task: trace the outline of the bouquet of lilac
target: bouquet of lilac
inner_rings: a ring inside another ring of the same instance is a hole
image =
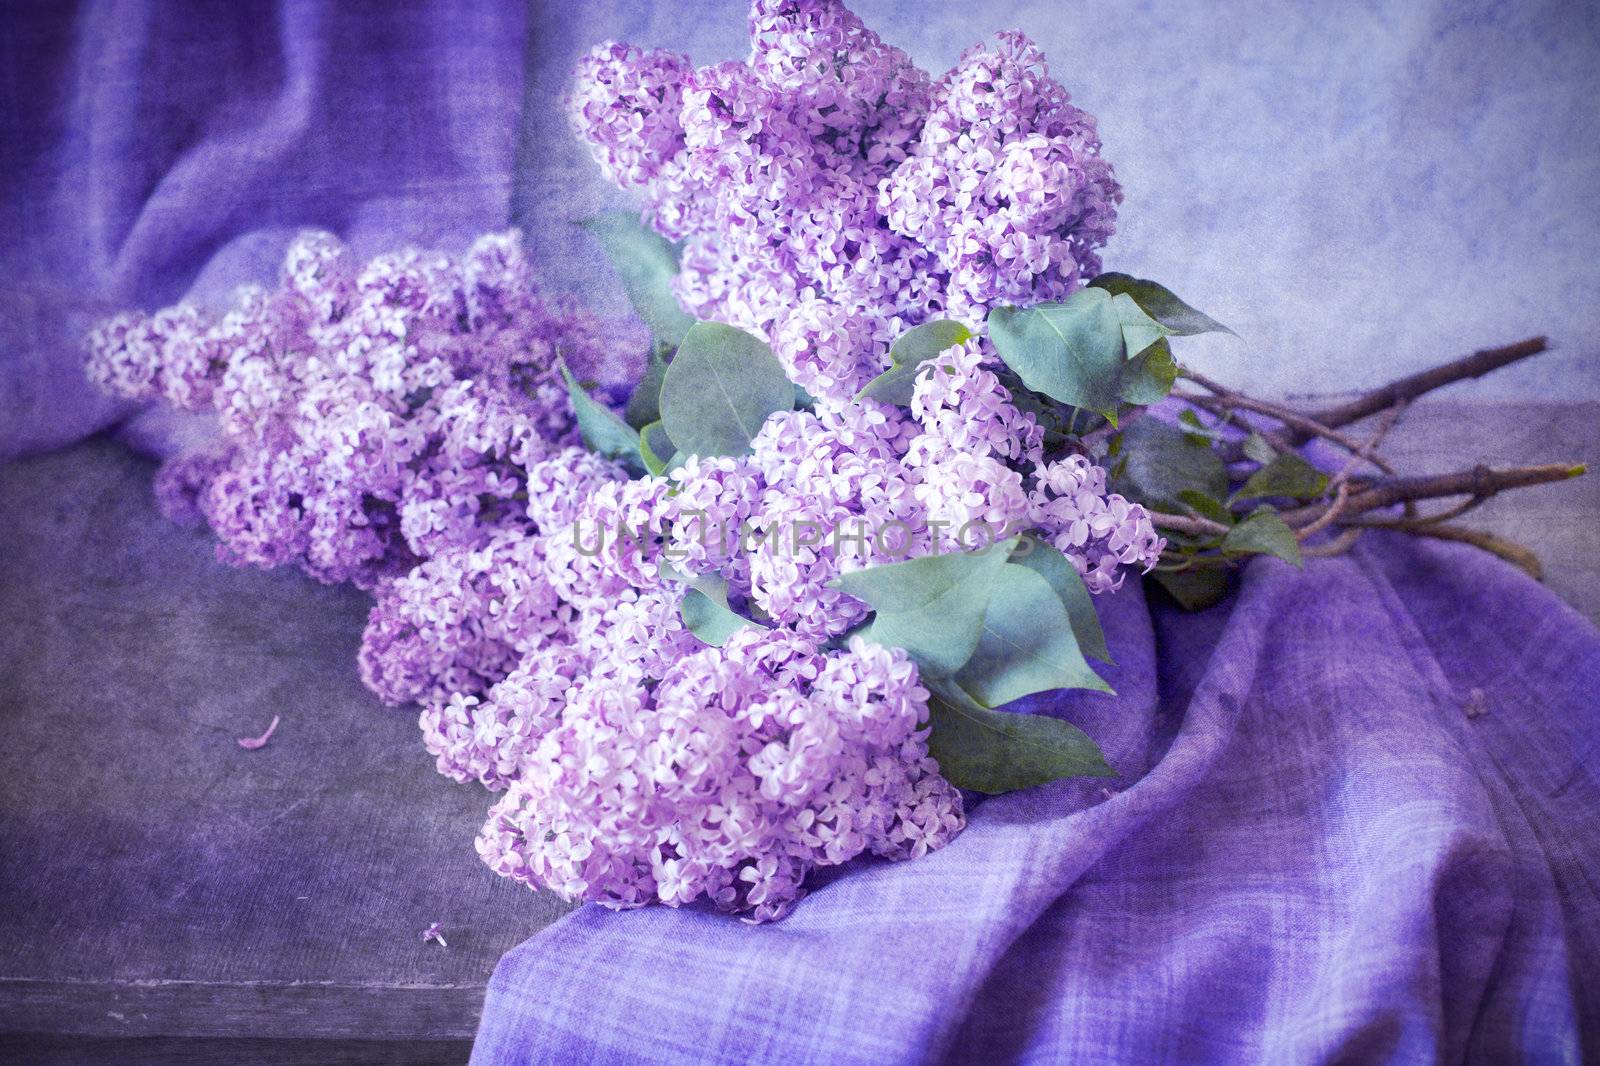
[[[803,896],[809,872],[866,854],[904,860],[947,844],[964,826],[964,797],[1112,773],[1091,738],[1064,720],[1004,709],[1024,695],[1069,688],[1109,691],[1088,660],[1110,661],[1092,602],[1138,571],[1191,607],[1220,598],[1229,566],[1262,553],[1293,562],[1342,549],[1372,524],[1450,536],[1414,502],[1570,476],[1567,466],[1400,479],[1375,452],[1384,431],[1416,394],[1542,350],[1541,340],[1479,354],[1325,412],[1305,414],[1234,392],[1176,364],[1168,338],[1224,328],[1154,283],[1099,271],[1121,194],[1094,129],[1022,34],[1004,33],[935,81],[834,0],[754,0],[749,61],[700,68],[672,53],[606,43],[581,60],[569,104],[575,128],[609,178],[643,195],[644,215],[591,219],[654,338],[634,353],[626,331],[541,295],[515,235],[483,237],[458,260],[408,251],[357,268],[331,236],[310,233],[292,245],[279,288],[249,290],[220,318],[188,306],[112,319],[91,337],[90,375],[117,393],[217,412],[216,445],[164,466],[157,495],[173,519],[210,524],[224,560],[267,567],[295,561],[320,581],[357,583],[376,597],[358,665],[383,700],[420,703],[423,741],[443,774],[501,791],[476,844],[496,872],[573,899],[619,907],[704,901],[757,922],[781,917]],[[1183,377],[1201,386],[1178,418],[1140,417]],[[1349,462],[1329,473],[1295,451],[1314,435],[1348,449]],[[1378,432],[1357,442],[1338,427],[1377,415]]]

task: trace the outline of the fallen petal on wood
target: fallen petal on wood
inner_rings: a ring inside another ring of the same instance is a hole
[[[262,748],[271,738],[279,724],[280,717],[275,715],[272,721],[264,733],[258,737],[250,738],[238,738],[237,742],[240,747],[247,750],[254,750]]]

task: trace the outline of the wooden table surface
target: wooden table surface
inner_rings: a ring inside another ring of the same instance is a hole
[[[103,439],[0,468],[0,1017],[0,1060],[69,1061],[457,1061],[465,1057],[489,972],[503,952],[566,912],[561,902],[491,876],[471,848],[491,795],[438,777],[418,742],[414,711],[384,708],[360,686],[354,662],[368,602],[354,589],[320,587],[297,572],[237,570],[216,563],[208,535],[169,527],[153,509],[149,484],[154,465]],[[1471,463],[1600,460],[1600,404],[1500,405],[1429,402],[1407,414],[1388,453],[1418,473]],[[1547,584],[1593,620],[1600,617],[1600,475],[1491,500],[1471,521],[1535,547],[1548,565]],[[264,749],[243,751],[235,739],[260,734],[275,714],[283,721]],[[449,947],[421,941],[422,931],[437,920]]]
[[[481,786],[457,785],[438,775],[420,745],[415,709],[385,708],[361,686],[354,664],[368,601],[355,589],[322,587],[297,572],[235,569],[217,563],[209,535],[172,528],[155,511],[149,486],[154,465],[103,439],[0,468],[0,892],[0,1030],[115,1038],[155,1036],[471,1040],[487,978],[500,955],[567,911],[559,901],[493,876],[471,846],[492,798]],[[276,714],[282,723],[266,747],[248,752],[235,739],[260,734]],[[434,921],[440,922],[448,947],[420,939]],[[464,1058],[462,1043],[443,1057]]]

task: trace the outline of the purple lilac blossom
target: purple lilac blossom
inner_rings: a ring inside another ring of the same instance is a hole
[[[267,566],[297,563],[319,580],[371,588],[446,550],[479,547],[507,529],[535,531],[540,517],[522,506],[531,469],[543,490],[534,511],[582,494],[600,462],[579,452],[565,390],[556,372],[557,351],[580,373],[615,379],[628,373],[603,325],[572,306],[541,295],[515,233],[482,237],[459,259],[410,251],[381,256],[361,267],[332,235],[310,231],[292,242],[278,288],[246,287],[231,310],[216,316],[191,305],[117,316],[91,334],[88,373],[110,391],[137,399],[162,397],[182,409],[215,411],[223,435],[216,447],[172,461],[157,480],[163,511],[182,523],[204,518],[219,538],[219,556],[232,563]]]
[[[977,328],[991,306],[1062,299],[1099,270],[1098,250],[1113,232],[1121,190],[1102,157],[1094,118],[1072,105],[1034,44],[1014,30],[966,53],[956,67],[935,82],[835,0],[755,0],[750,9],[750,60],[695,68],[685,56],[608,42],[580,61],[569,106],[574,125],[607,177],[644,196],[646,217],[666,236],[686,241],[677,291],[690,312],[758,333],[769,340],[797,383],[819,398],[845,401],[884,366],[889,346],[899,331],[934,317],[953,317]]]
[[[892,858],[914,858],[947,842],[963,826],[960,797],[927,755],[923,730],[927,696],[905,654],[853,639],[845,650],[825,651],[794,633],[743,629],[720,648],[704,648],[673,663],[656,684],[626,667],[594,673],[573,689],[479,836],[478,851],[496,872],[564,895],[624,909],[656,902],[677,906],[702,898],[756,922],[781,918],[804,893],[804,879],[811,869],[845,862],[865,852]]]
[[[795,522],[832,522],[871,510],[876,518],[959,530],[979,523],[996,532],[1034,526],[1066,553],[1095,593],[1118,587],[1123,566],[1152,566],[1162,546],[1142,508],[1106,491],[1104,477],[1079,476],[1063,505],[1059,483],[1075,465],[1045,464],[1038,424],[1017,409],[995,372],[998,362],[984,337],[943,355],[920,374],[912,415],[853,399],[862,386],[885,368],[889,344],[905,328],[936,317],[955,317],[977,330],[991,306],[1062,299],[1100,269],[1097,250],[1112,234],[1120,189],[1102,157],[1093,118],[1072,105],[1035,46],[1016,31],[967,52],[953,70],[934,82],[835,0],[753,0],[750,60],[697,69],[682,55],[604,44],[579,62],[570,104],[575,127],[609,177],[644,195],[646,216],[665,236],[686,240],[677,291],[690,311],[764,335],[794,380],[816,398],[818,416],[857,409],[898,423],[900,443],[887,462],[904,466],[871,482],[872,506],[844,498],[808,471],[769,480],[792,499],[773,499],[741,516],[764,532]],[[826,585],[840,570],[831,561],[756,553],[730,577],[763,609],[792,612],[792,599],[830,614]],[[778,464],[795,460],[792,441],[762,437],[753,450],[776,447]],[[797,622],[806,633],[836,633],[835,619]],[[939,548],[924,536],[914,551]]]
[[[884,364],[890,342],[906,327],[943,315],[979,324],[989,305],[1061,298],[1095,270],[1120,197],[1088,117],[1070,105],[1027,39],[1007,33],[935,83],[835,2],[756,0],[751,61],[694,69],[685,58],[619,44],[599,47],[582,64],[573,114],[607,174],[642,193],[660,231],[687,240],[678,292],[692,311],[763,334],[817,406],[771,417],[744,456],[688,460],[667,476],[625,481],[618,466],[580,450],[556,367],[557,354],[602,378],[614,357],[596,323],[539,295],[514,237],[483,238],[460,261],[410,251],[357,268],[331,236],[308,234],[292,246],[279,289],[251,288],[220,318],[187,306],[111,320],[93,336],[90,373],[113,391],[217,412],[223,440],[162,470],[157,497],[173,520],[210,522],[230,562],[299,565],[323,581],[353,581],[376,595],[359,660],[364,681],[386,701],[420,703],[423,740],[444,775],[505,791],[478,839],[479,854],[498,872],[569,897],[619,907],[704,900],[757,921],[782,917],[803,894],[807,872],[867,853],[906,859],[943,845],[963,826],[962,800],[926,753],[927,694],[906,656],[847,636],[869,611],[831,585],[843,572],[908,557],[1037,529],[1066,554],[1095,593],[1116,588],[1126,567],[1151,564],[1162,546],[1142,509],[1106,491],[1104,473],[1076,455],[1047,461],[1038,424],[1011,401],[983,339],[944,351],[919,372],[910,411],[852,397]],[[699,642],[679,615],[687,580],[715,575],[737,608],[761,620],[716,649]]]

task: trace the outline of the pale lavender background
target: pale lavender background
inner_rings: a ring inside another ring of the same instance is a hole
[[[1237,329],[1245,341],[1186,340],[1182,356],[1220,376],[1278,394],[1372,384],[1462,352],[1539,333],[1550,335],[1559,352],[1484,383],[1496,395],[1600,397],[1600,5],[1566,0],[1515,2],[1425,0],[1349,3],[1002,0],[978,3],[859,0],[852,6],[869,24],[935,74],[949,68],[966,46],[998,29],[1020,27],[1041,45],[1077,102],[1099,116],[1105,149],[1127,191],[1120,232],[1106,252],[1107,267],[1158,278]],[[739,56],[745,49],[743,2],[731,0],[652,5],[580,0],[544,23],[529,98],[542,108],[559,90],[574,53],[603,36],[684,50],[701,63]],[[540,162],[524,205],[541,232],[554,232],[554,220],[624,201],[599,183],[587,158],[551,114],[525,151]]]
[[[1128,197],[1107,265],[1160,278],[1239,330],[1244,343],[1204,338],[1185,345],[1184,357],[1218,375],[1275,393],[1360,386],[1468,349],[1544,331],[1560,351],[1478,386],[1498,395],[1600,397],[1595,326],[1600,323],[1600,108],[1600,6],[1576,2],[1200,3],[1170,0],[1125,4],[999,0],[985,4],[858,0],[861,14],[930,70],[944,70],[966,45],[999,28],[1020,27],[1040,41],[1078,102],[1095,112]],[[368,251],[412,240],[456,247],[517,211],[533,225],[547,277],[620,309],[614,278],[567,222],[624,199],[603,184],[554,107],[574,55],[606,36],[685,49],[704,62],[744,52],[744,3],[733,0],[648,5],[612,2],[347,5],[206,0],[169,4],[116,0],[83,5],[11,0],[0,16],[0,456],[70,440],[116,414],[78,381],[76,343],[87,324],[121,305],[159,306],[191,290],[215,298],[240,281],[265,278],[295,227],[331,226]]]

